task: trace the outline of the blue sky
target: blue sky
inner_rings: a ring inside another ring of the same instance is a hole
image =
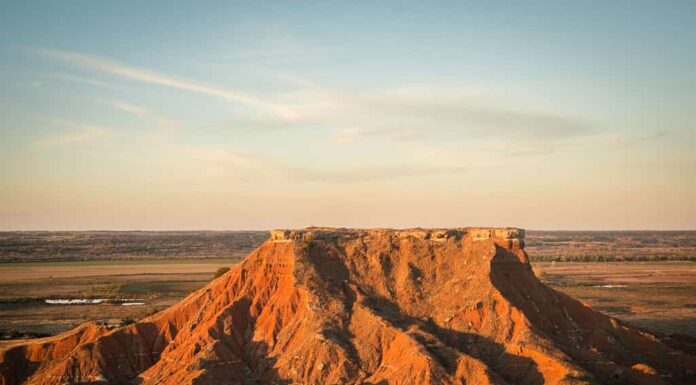
[[[509,225],[541,229],[696,229],[696,139],[693,117],[696,101],[696,3],[684,1],[417,2],[38,2],[3,2],[0,6],[0,134],[0,229],[227,229],[310,226],[420,226]]]

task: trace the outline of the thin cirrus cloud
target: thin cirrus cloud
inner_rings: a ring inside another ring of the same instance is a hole
[[[318,170],[303,168],[296,168],[290,169],[290,174],[296,180],[308,182],[333,183],[345,183],[381,181],[415,177],[424,177],[444,175],[458,175],[466,172],[468,168],[457,166],[450,167],[442,166],[427,166],[409,165],[393,166],[352,167],[342,169]]]
[[[171,138],[174,130],[184,126],[180,121],[162,116],[157,112],[145,107],[121,100],[108,100],[104,102],[108,106],[120,112],[134,117],[146,125],[147,130],[140,130],[134,133],[137,138],[150,141],[162,139],[166,136]]]
[[[106,58],[67,51],[41,49],[35,51],[45,57],[71,66],[99,72],[126,79],[208,95],[239,103],[272,113],[286,121],[298,120],[311,122],[324,121],[332,117],[337,126],[347,120],[364,122],[369,119],[375,123],[366,126],[392,124],[404,120],[414,121],[416,125],[423,124],[441,126],[462,126],[483,127],[482,132],[494,133],[498,130],[513,129],[517,128],[529,134],[536,134],[553,137],[580,135],[588,131],[589,124],[585,120],[545,112],[519,111],[514,108],[480,106],[466,99],[438,89],[422,90],[416,99],[407,93],[391,92],[353,93],[319,87],[315,83],[302,79],[291,82],[303,88],[299,94],[290,94],[288,103],[274,103],[249,94],[193,80],[177,77],[146,69],[139,68]],[[366,135],[370,135],[369,130],[365,130]]]
[[[544,154],[575,139],[593,134],[594,130],[591,123],[583,119],[538,109],[524,108],[513,100],[503,98],[494,103],[483,102],[477,97],[481,90],[459,90],[433,88],[401,89],[374,90],[359,92],[323,87],[313,82],[294,77],[278,79],[298,86],[297,91],[277,95],[270,101],[242,92],[133,66],[109,59],[67,51],[51,50],[36,50],[43,57],[77,68],[98,72],[120,78],[221,98],[267,114],[267,118],[235,122],[253,128],[289,128],[301,126],[309,126],[331,130],[333,143],[342,144],[367,140],[385,140],[391,142],[416,142],[423,143],[445,141],[449,143],[479,141],[490,144],[509,143],[514,146],[510,150],[510,154]],[[159,127],[172,127],[174,123],[151,113],[146,109],[120,101],[113,101],[110,106],[123,112],[149,120]],[[387,170],[382,174],[407,175],[403,170]],[[312,173],[299,174],[305,179],[315,179]],[[348,172],[347,179],[355,179]]]
[[[357,127],[348,127],[350,128],[343,129],[335,133],[333,138],[335,143],[348,143],[373,138],[387,138],[394,141],[409,141],[422,140],[425,135],[411,128],[405,127],[387,127],[368,129]]]
[[[358,91],[327,87],[302,78],[275,75],[276,79],[297,86],[295,91],[277,95],[277,99],[291,108],[297,118],[290,121],[256,121],[256,127],[286,127],[301,125],[330,128],[333,134],[331,142],[341,144],[369,140],[385,140],[391,142],[407,142],[491,140],[515,141],[527,148],[542,147],[596,134],[596,128],[590,120],[570,114],[549,110],[533,103],[523,89],[511,93],[506,89],[485,88],[478,86],[438,87],[420,87],[416,86]]]
[[[242,92],[235,91],[204,83],[131,66],[113,60],[90,55],[66,51],[41,49],[35,51],[40,55],[49,59],[71,66],[95,71],[130,80],[136,81],[203,94],[246,105],[285,119],[293,119],[293,112],[286,106],[272,103]]]
[[[346,183],[358,183],[393,180],[405,178],[463,174],[469,170],[464,166],[416,165],[381,165],[338,167],[326,169],[303,167],[276,162],[272,160],[246,153],[216,148],[190,148],[186,150],[185,157],[192,161],[200,175],[217,179],[223,179],[239,181],[258,181],[262,179],[280,179],[292,182],[323,183],[341,184]]]
[[[379,138],[399,141],[422,140],[428,137],[434,138],[438,135],[460,136],[461,140],[493,138],[513,138],[522,142],[544,142],[557,141],[594,134],[592,124],[584,119],[518,107],[512,102],[502,102],[497,105],[484,105],[466,96],[440,95],[436,89],[418,96],[388,92],[357,93],[319,90],[307,89],[304,103],[293,108],[307,121],[321,123],[341,128],[335,134],[334,141],[340,143]]]
[[[648,144],[665,137],[668,135],[668,131],[659,131],[644,135],[615,135],[610,137],[608,143],[612,146],[616,148],[627,148],[636,146],[644,144]]]
[[[95,71],[122,78],[211,96],[238,103],[269,114],[272,118],[250,122],[250,126],[277,127],[289,127],[306,124],[323,126],[334,130],[334,143],[341,143],[380,138],[399,141],[424,140],[444,135],[464,139],[494,138],[515,139],[529,147],[537,143],[548,143],[593,134],[592,125],[583,119],[542,111],[520,108],[508,101],[495,105],[483,105],[470,95],[459,95],[451,90],[419,89],[417,93],[394,90],[382,90],[366,92],[352,92],[324,87],[303,79],[292,78],[286,81],[299,87],[298,91],[279,96],[280,102],[273,102],[245,93],[129,65],[110,59],[68,51],[52,50],[35,50],[42,56],[73,67]],[[115,106],[126,112],[137,113],[123,106]]]
[[[45,136],[38,139],[34,144],[39,147],[58,147],[91,141],[108,136],[111,132],[111,130],[107,128],[99,126],[74,122],[59,120],[54,120],[54,123],[70,128],[70,131],[52,135]]]
[[[49,79],[70,82],[81,84],[89,85],[90,86],[108,89],[118,89],[121,87],[108,83],[99,80],[86,77],[75,76],[70,74],[60,73],[53,73],[45,76]]]
[[[119,100],[113,100],[108,102],[110,106],[122,112],[139,117],[145,117],[151,114],[146,108],[130,103]]]
[[[160,114],[148,108],[128,102],[120,100],[109,100],[104,103],[116,110],[141,119],[153,123],[157,126],[163,128],[171,128],[180,125],[178,121],[161,116]]]

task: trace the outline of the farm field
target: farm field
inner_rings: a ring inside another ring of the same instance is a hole
[[[635,325],[668,334],[688,334],[696,337],[696,263],[690,262],[611,262],[589,263],[568,262],[554,263],[533,263],[535,271],[544,283],[577,299],[589,306]]]
[[[529,254],[532,261],[543,262],[559,261],[568,262],[607,262],[630,261],[696,261],[696,231],[544,231],[532,230],[526,232],[526,250]]]
[[[0,232],[0,263],[15,262],[29,262],[84,261],[115,260],[121,261],[136,260],[208,259],[213,258],[244,257],[268,238],[268,231],[207,231],[57,231],[53,232],[35,231]]]
[[[5,338],[30,337],[55,334],[69,329],[86,321],[93,320],[114,325],[131,322],[172,305],[190,293],[208,283],[217,269],[237,263],[239,259],[207,259],[203,260],[165,260],[22,263],[0,264],[0,332]],[[61,304],[67,300],[94,302],[82,304]],[[60,303],[50,305],[46,300]]]

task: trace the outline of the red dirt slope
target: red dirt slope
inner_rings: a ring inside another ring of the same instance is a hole
[[[695,384],[696,358],[670,347],[651,333],[627,326],[543,285],[533,274],[524,247],[524,230],[467,228],[444,230],[357,230],[314,228],[296,231],[274,231],[270,239],[229,272],[167,310],[124,328],[108,330],[89,324],[62,335],[11,347],[0,353],[0,385],[37,384],[374,384]]]

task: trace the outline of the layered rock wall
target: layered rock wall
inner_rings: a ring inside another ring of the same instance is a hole
[[[296,230],[282,229],[272,230],[270,240],[274,242],[288,242],[304,240],[331,240],[341,238],[356,238],[368,235],[379,236],[394,236],[401,239],[410,237],[418,239],[434,241],[444,241],[452,238],[458,240],[467,237],[474,241],[493,239],[504,243],[517,245],[522,249],[524,245],[525,233],[523,229],[515,228],[468,227],[449,229],[425,229],[421,228],[407,229],[358,229],[322,228],[318,227]]]

